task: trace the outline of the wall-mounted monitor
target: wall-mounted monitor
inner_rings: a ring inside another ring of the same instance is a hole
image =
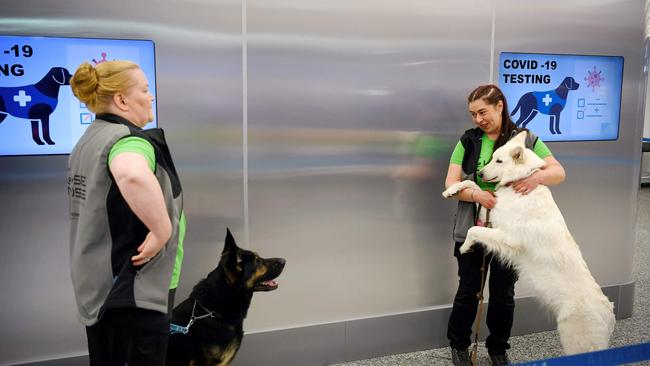
[[[84,61],[95,64],[111,60],[129,60],[138,64],[148,78],[150,92],[155,96],[156,88],[154,42],[149,40],[131,40],[10,36],[0,36],[0,156],[65,154],[69,154],[77,141],[94,118],[94,114],[74,97],[69,84],[70,78],[80,64]],[[146,128],[158,126],[155,118]],[[156,107],[154,103],[154,119],[156,116]]]
[[[616,140],[619,133],[621,98],[624,59],[619,56],[570,55],[562,54],[543,54],[504,52],[500,55],[499,79],[498,83],[507,98],[512,119],[518,126],[528,128],[545,141]]]

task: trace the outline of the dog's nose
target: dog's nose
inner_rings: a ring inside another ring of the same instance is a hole
[[[272,258],[271,261],[272,261],[272,265],[277,267],[282,268],[285,266],[286,262],[287,261],[283,258]]]

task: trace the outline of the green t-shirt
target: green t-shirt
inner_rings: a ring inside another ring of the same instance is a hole
[[[486,134],[484,133],[481,138],[481,149],[477,166],[477,172],[481,170],[491,159],[494,149],[495,141],[490,140]],[[450,164],[462,165],[463,158],[465,153],[465,149],[459,140],[454,150],[450,159]],[[541,139],[537,139],[535,144],[533,150],[539,157],[543,159],[552,155],[550,150]],[[478,185],[484,190],[490,190],[494,191],[497,183],[483,182],[481,178],[477,176],[476,179]]]
[[[114,157],[123,152],[133,152],[142,155],[147,161],[148,165],[152,172],[155,171],[156,162],[154,149],[150,142],[140,137],[128,136],[117,141],[112,147],[109,153],[108,160],[109,166]]]

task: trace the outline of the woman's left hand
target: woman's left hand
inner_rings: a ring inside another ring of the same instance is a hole
[[[540,172],[538,171],[530,176],[517,181],[515,181],[509,184],[516,192],[521,194],[526,195],[534,190],[540,183],[538,179]]]

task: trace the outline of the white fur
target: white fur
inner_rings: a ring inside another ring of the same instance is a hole
[[[499,182],[496,191],[497,203],[490,213],[491,228],[475,226],[469,229],[466,240],[459,250],[464,254],[475,244],[480,243],[489,251],[516,268],[521,275],[529,277],[540,300],[555,316],[562,346],[566,354],[583,353],[607,348],[615,323],[612,304],[603,293],[588,269],[579,249],[568,229],[562,215],[552,197],[550,190],[546,186],[540,185],[527,195],[518,194],[506,184],[528,176],[544,165],[544,161],[524,146],[525,131],[494,152],[491,162],[481,171],[484,180]],[[473,181],[463,181],[447,189],[442,195],[448,197],[467,187],[478,188]]]

